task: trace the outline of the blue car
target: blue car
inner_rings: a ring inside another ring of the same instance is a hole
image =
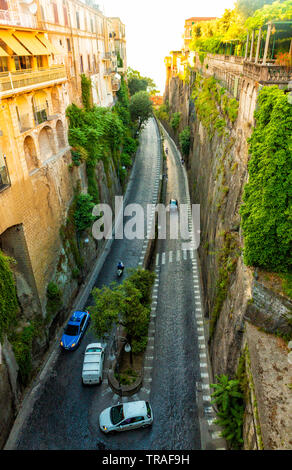
[[[90,316],[88,312],[75,311],[71,317],[67,325],[64,330],[63,336],[62,336],[60,344],[62,348],[71,351],[75,350],[78,346],[90,322]]]

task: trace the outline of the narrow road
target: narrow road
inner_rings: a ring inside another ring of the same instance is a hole
[[[150,400],[154,414],[153,427],[108,436],[101,433],[98,426],[99,413],[105,408],[120,401],[120,397],[114,394],[105,379],[100,387],[82,388],[81,377],[83,354],[87,344],[96,340],[90,330],[75,353],[60,353],[44,385],[37,390],[37,399],[30,415],[19,432],[14,448],[23,449],[65,449],[156,450],[190,450],[206,448],[225,448],[213,424],[214,414],[210,402],[209,379],[200,288],[200,278],[196,251],[186,246],[181,238],[172,240],[169,236],[170,215],[167,219],[167,239],[158,241],[155,270],[157,278],[155,283],[151,317],[149,340],[145,357],[144,380],[142,389],[132,397],[123,397],[121,401]],[[140,147],[136,159],[135,179],[127,202],[142,204],[145,209],[147,204],[157,203],[157,194],[160,175],[160,137],[154,120],[150,120],[141,136]],[[120,258],[128,268],[137,266],[147,240],[113,240],[112,247],[96,283],[98,287],[116,280],[115,267]],[[166,135],[166,144],[169,150],[167,161],[168,171],[166,202],[171,198],[178,199],[179,204],[190,204],[186,176],[175,146]],[[192,228],[190,208],[188,222]],[[105,377],[109,362],[108,357],[105,366]],[[86,307],[93,302],[89,297]]]

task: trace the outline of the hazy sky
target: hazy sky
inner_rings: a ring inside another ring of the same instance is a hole
[[[127,51],[128,63],[130,67],[140,71],[142,75],[153,78],[162,94],[164,93],[165,79],[165,73],[164,58],[172,50],[180,50],[183,44],[184,20],[190,17],[197,16],[221,16],[226,8],[233,8],[235,0],[202,0],[198,1],[192,0],[143,0],[101,0],[97,2],[107,16],[118,16],[126,26]]]

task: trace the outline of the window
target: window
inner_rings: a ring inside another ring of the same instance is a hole
[[[58,4],[54,3],[51,5],[53,6],[54,20],[56,24],[59,24],[58,10],[57,5]]]
[[[90,20],[91,30],[92,34],[94,31],[94,25],[92,17]]]
[[[64,21],[64,25],[67,26],[68,26],[68,14],[67,9],[64,5],[63,7],[63,11]]]
[[[81,54],[80,59],[80,68],[82,74],[84,72],[83,63],[83,58]]]
[[[93,58],[93,62],[94,72],[98,71],[97,70],[96,56],[94,53]]]
[[[42,68],[43,66],[43,56],[36,56],[37,60],[37,64],[38,68]]]
[[[8,7],[7,0],[0,0],[0,10],[8,10]]]
[[[85,12],[84,13],[84,30],[87,31],[87,16]]]
[[[26,56],[15,56],[14,59],[16,70],[21,70],[30,69],[31,67],[30,58]]]
[[[76,12],[76,25],[77,29],[80,29],[80,23],[79,12]]]
[[[88,60],[88,70],[91,71],[91,70],[90,55],[87,56]]]
[[[9,186],[10,184],[7,167],[6,166],[6,162],[5,158],[3,154],[0,154],[0,191],[5,188]]]
[[[8,58],[6,57],[0,57],[0,72],[4,72],[8,71]]]
[[[67,48],[68,52],[71,52],[71,45],[70,38],[67,38]]]

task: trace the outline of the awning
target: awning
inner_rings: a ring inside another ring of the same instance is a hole
[[[9,57],[9,53],[8,55],[4,49],[0,47],[0,57]]]
[[[12,34],[34,55],[50,55],[50,51],[39,41],[33,33],[29,32],[23,32],[16,31]]]
[[[59,49],[52,43],[43,35],[38,34],[37,37],[44,45],[50,52],[51,53],[56,54],[60,54],[64,52]]]
[[[19,56],[29,56],[32,54],[26,50],[18,41],[15,37],[14,37],[6,30],[0,30],[0,39],[7,44],[8,47],[11,48],[14,53],[15,54]]]

